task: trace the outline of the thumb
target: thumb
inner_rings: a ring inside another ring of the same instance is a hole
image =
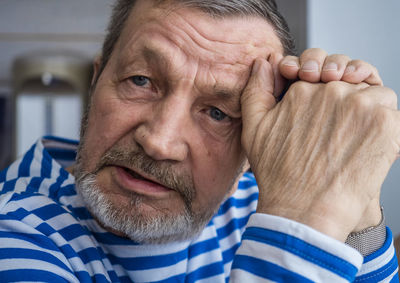
[[[241,97],[242,120],[243,126],[243,130],[248,130],[255,129],[267,112],[276,105],[276,100],[274,96],[274,78],[273,69],[270,63],[264,59],[257,58],[254,62],[249,79]]]
[[[279,65],[283,58],[283,55],[280,53],[271,53],[271,54],[268,59],[268,61],[272,66],[274,77],[274,95],[277,100],[280,100],[283,95],[282,91],[283,92],[287,84],[287,79],[283,77],[280,71],[279,66]]]

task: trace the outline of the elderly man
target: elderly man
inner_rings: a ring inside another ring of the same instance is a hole
[[[46,137],[31,148],[23,158],[1,173],[0,281],[95,282],[271,282],[332,282],[396,280],[397,266],[390,231],[385,229],[379,204],[380,186],[400,149],[400,116],[396,109],[396,94],[382,86],[376,71],[368,64],[339,55],[328,56],[319,49],[308,50],[299,58],[290,56],[293,47],[285,24],[272,0],[207,1],[203,0],[119,0],[115,6],[102,54],[96,62],[89,107],[82,123],[81,139],[74,165],[76,142]],[[292,84],[283,97],[284,78],[304,80]],[[254,175],[246,172],[250,166]]]

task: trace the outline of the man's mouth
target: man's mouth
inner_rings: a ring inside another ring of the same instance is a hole
[[[153,179],[155,178],[150,179],[125,166],[116,166],[118,172],[120,172],[119,175],[122,178],[119,180],[125,180],[123,182],[127,188],[131,189],[139,193],[152,192],[164,192],[169,191],[172,189],[167,187],[163,184]]]
[[[128,168],[124,167],[121,167],[129,174],[130,174],[133,178],[146,181],[151,182],[150,180],[145,178],[139,174],[132,170]]]

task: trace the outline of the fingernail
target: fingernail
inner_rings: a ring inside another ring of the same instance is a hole
[[[303,64],[301,69],[303,70],[301,71],[308,72],[315,72],[319,70],[319,66],[317,62],[312,60],[310,61],[308,61]]]
[[[338,69],[338,67],[336,63],[331,62],[329,63],[325,65],[324,64],[323,71],[337,71]]]
[[[344,72],[346,74],[347,73],[351,73],[355,71],[356,70],[355,66],[351,65],[349,66],[347,66]]]
[[[298,67],[298,65],[296,61],[292,60],[287,60],[289,61],[285,61],[284,60],[283,65],[291,67]]]

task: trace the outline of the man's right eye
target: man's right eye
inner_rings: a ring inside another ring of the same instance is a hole
[[[149,84],[149,78],[148,78],[144,76],[133,76],[129,79],[136,85],[142,87],[146,85],[148,82]]]
[[[209,114],[211,117],[213,119],[217,121],[222,121],[229,116],[223,112],[219,109],[215,107],[211,107],[210,111],[209,109]]]

